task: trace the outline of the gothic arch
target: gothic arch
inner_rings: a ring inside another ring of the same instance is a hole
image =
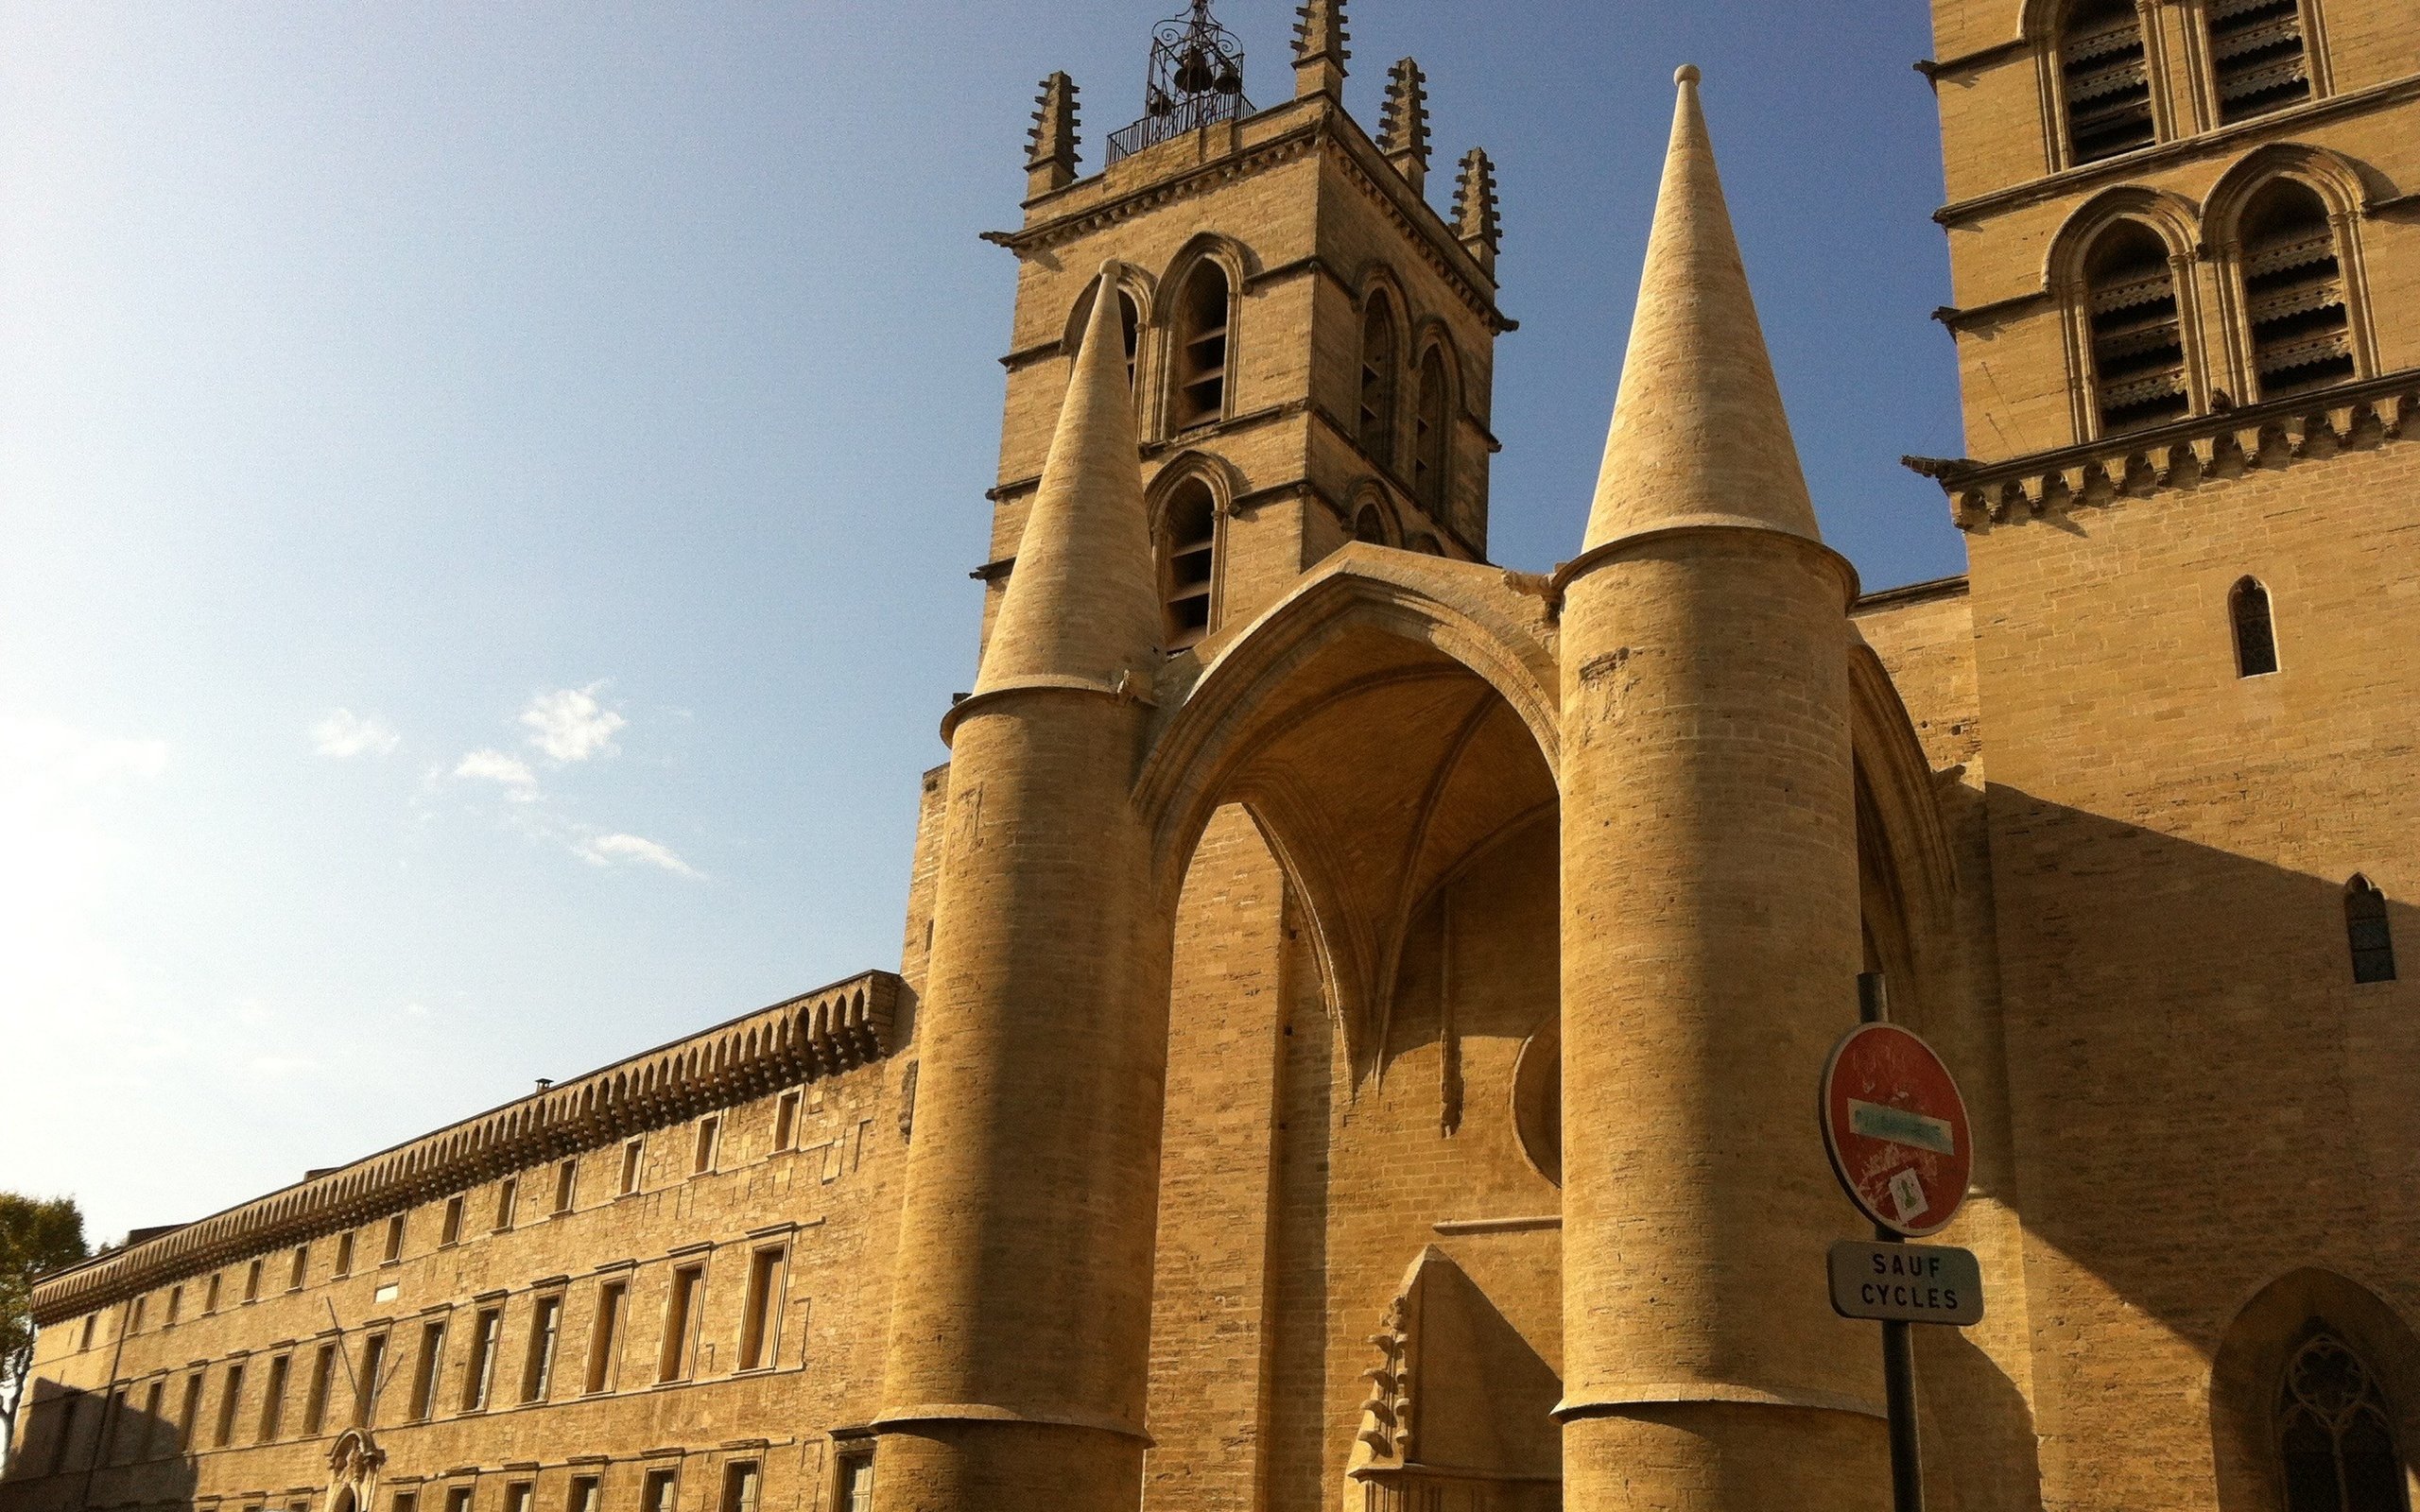
[[[1409,465],[1401,470],[1409,480],[1412,497],[1436,524],[1451,528],[1456,460],[1464,397],[1461,353],[1443,322],[1431,317],[1415,327],[1406,369],[1410,400]],[[1433,402],[1429,390],[1433,375],[1443,384]]]
[[[1375,481],[1365,481],[1352,494],[1346,524],[1354,541],[1383,546],[1395,546],[1401,543],[1402,532],[1397,512],[1385,488]],[[1368,533],[1374,524],[1374,533]]]
[[[2378,368],[2362,240],[2361,219],[2378,190],[2364,165],[2338,151],[2303,143],[2282,142],[2262,146],[2230,167],[2206,194],[2202,210],[2202,255],[2217,265],[2221,318],[2238,399],[2252,399],[2255,389],[2255,346],[2245,284],[2243,223],[2245,215],[2264,192],[2282,180],[2298,185],[2317,197],[2334,233],[2355,376],[2374,375]]]
[[[2165,249],[2174,308],[2185,413],[2206,413],[2210,382],[2201,335],[2194,256],[2199,218],[2191,202],[2171,193],[2132,185],[2105,191],[2077,209],[2051,240],[2045,263],[2044,286],[2061,308],[2074,438],[2079,444],[2104,433],[2103,391],[2096,360],[2091,266],[2105,238],[2130,226],[2141,228]]]
[[[2282,1467],[2274,1438],[2273,1415],[2280,1380],[2290,1359],[2315,1333],[2323,1331],[2352,1348],[2374,1374],[2393,1418],[2393,1431],[2405,1460],[2406,1486],[2420,1491],[2414,1458],[2420,1445],[2420,1338],[2410,1322],[2373,1290],[2337,1272],[2314,1267],[2293,1271],[2268,1283],[2247,1302],[2224,1332],[2213,1360],[2210,1397],[2212,1444],[2220,1512],[2283,1512]]]
[[[1117,284],[1119,291],[1132,301],[1140,331],[1148,333],[1158,318],[1154,305],[1158,285],[1151,275],[1135,264],[1122,262],[1118,265]],[[1098,294],[1098,281],[1091,280],[1071,306],[1061,338],[1062,352],[1071,362],[1077,354]],[[1141,349],[1138,344],[1137,360],[1141,359]]]

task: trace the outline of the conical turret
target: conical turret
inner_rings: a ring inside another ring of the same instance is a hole
[[[1591,549],[1630,535],[1677,524],[1727,520],[1821,539],[1729,215],[1699,98],[1699,72],[1692,64],[1679,70],[1676,113],[1616,409],[1585,540]]]
[[[1117,266],[1105,266],[1057,426],[975,689],[977,695],[1035,679],[1074,679],[1115,688],[1129,671],[1148,677],[1159,646],[1159,610],[1134,418],[1118,309]]]

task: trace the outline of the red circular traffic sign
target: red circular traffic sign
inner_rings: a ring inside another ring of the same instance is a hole
[[[1949,1070],[1921,1037],[1889,1023],[1867,1023],[1844,1036],[1835,1047],[1823,1074],[1821,1108],[1826,1148],[1837,1176],[1856,1205],[1878,1225],[1909,1237],[1927,1236],[1945,1228],[1965,1197],[1973,1164],[1972,1131],[1963,1101]]]

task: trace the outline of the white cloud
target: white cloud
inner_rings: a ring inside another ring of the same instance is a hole
[[[596,696],[606,684],[600,680],[581,689],[563,689],[538,695],[519,716],[519,722],[532,730],[528,742],[556,762],[566,763],[583,762],[596,756],[613,754],[618,749],[612,737],[629,723],[621,713],[603,707]]]
[[[368,754],[381,756],[391,754],[400,745],[400,737],[390,725],[374,715],[361,716],[340,707],[312,728],[311,736],[318,753],[337,759],[348,759]]]
[[[480,749],[465,754],[452,773],[458,779],[494,782],[503,787],[508,798],[516,802],[532,802],[539,797],[537,779],[527,764],[516,757],[492,749]]]
[[[608,867],[624,862],[654,867],[678,875],[694,878],[701,875],[668,848],[650,840],[625,833],[609,833],[583,838],[573,846],[574,852],[594,866]]]

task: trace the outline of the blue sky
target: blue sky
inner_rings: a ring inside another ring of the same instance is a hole
[[[976,233],[1014,224],[1034,81],[1063,66],[1082,86],[1086,152],[1139,112],[1149,26],[1173,0],[629,5],[14,3],[0,9],[0,1187],[78,1195],[100,1234],[194,1217],[631,1051],[897,956],[918,772],[942,759],[935,724],[971,667],[1013,265]],[[1387,62],[1414,53],[1430,75],[1440,160],[1484,144],[1502,168],[1505,306],[1523,325],[1498,346],[1494,555],[1539,570],[1576,551],[1615,387],[1680,60],[1698,60],[1728,189],[1825,530],[1877,587],[1962,570],[1940,495],[1894,459],[1959,451],[1942,236],[1924,7],[1355,0],[1353,108],[1374,121]],[[1292,0],[1222,0],[1259,101],[1284,99]]]

